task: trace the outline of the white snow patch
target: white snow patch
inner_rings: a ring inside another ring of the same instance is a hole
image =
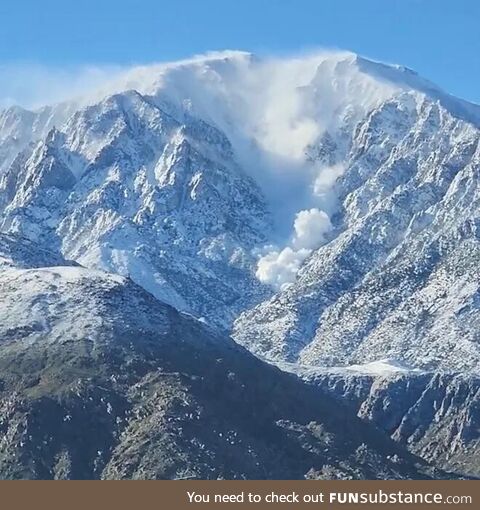
[[[356,365],[356,364],[331,370],[343,370],[351,372],[375,375],[384,375],[394,373],[422,372],[420,370],[412,367],[402,362],[395,360],[385,359],[383,360],[374,361],[369,363]]]
[[[284,371],[291,372],[303,377],[328,374],[337,375],[357,374],[362,375],[381,376],[385,376],[412,373],[422,373],[422,370],[412,367],[405,363],[397,360],[387,359],[383,359],[363,364],[355,364],[346,366],[332,367],[319,367],[294,363],[282,362],[274,362],[278,367]]]

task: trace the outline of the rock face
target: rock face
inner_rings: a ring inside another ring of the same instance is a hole
[[[335,374],[319,373],[306,378],[354,409],[359,417],[374,424],[386,432],[397,442],[404,445],[412,452],[441,468],[471,476],[480,477],[480,381],[476,376],[466,377],[460,374],[424,373],[411,374],[407,373],[386,375],[348,374]]]
[[[0,472],[2,478],[299,478],[413,478],[445,475],[431,468],[370,426],[356,418],[354,413],[318,389],[255,358],[252,354],[206,325],[167,306],[124,277],[74,266],[28,267],[24,260],[19,269],[6,264],[0,273],[0,428],[3,439],[0,446]],[[11,237],[3,254],[22,252]],[[50,263],[58,264],[58,256],[53,254]]]

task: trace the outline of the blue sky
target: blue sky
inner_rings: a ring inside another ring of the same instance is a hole
[[[58,69],[87,64],[124,64],[172,60],[211,50],[240,49],[262,54],[292,53],[321,47],[347,49],[378,60],[407,65],[454,94],[480,103],[480,2],[475,0],[179,0],[0,0],[0,74],[2,66],[39,64]]]

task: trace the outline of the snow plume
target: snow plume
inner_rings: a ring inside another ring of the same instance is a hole
[[[122,75],[125,70],[118,65],[92,65],[57,67],[46,66],[36,63],[25,63],[0,64],[0,107],[7,107],[13,105],[17,105],[27,108],[35,108],[50,104],[54,104],[73,99],[95,91],[114,77]]]
[[[344,173],[345,169],[344,164],[338,163],[329,167],[323,168],[319,171],[313,186],[313,192],[316,197],[326,205],[331,207],[330,196],[331,192],[336,180]]]
[[[323,211],[316,208],[307,210],[303,210],[297,213],[294,223],[294,234],[292,239],[290,245],[284,248],[280,251],[276,249],[272,249],[258,260],[256,275],[259,280],[272,286],[277,290],[281,290],[287,285],[295,280],[298,271],[304,261],[313,251],[325,242],[325,235],[331,230],[332,226],[328,215]]]
[[[312,209],[300,211],[296,216],[294,224],[295,235],[293,241],[294,246],[301,249],[315,249],[324,243],[325,235],[331,228],[331,223],[329,217],[325,212],[315,208]]]
[[[279,290],[285,288],[286,285],[294,281],[297,273],[301,265],[305,259],[311,252],[311,250],[305,249],[295,250],[290,247],[287,247],[280,251],[273,250],[259,259],[257,267],[256,276],[261,282],[266,283]]]
[[[318,172],[308,193],[301,195],[301,202],[313,203],[318,206],[296,212],[293,224],[293,233],[289,237],[287,244],[283,249],[271,246],[266,248],[258,260],[256,274],[257,278],[262,282],[272,286],[275,290],[281,290],[294,281],[298,271],[305,260],[314,250],[322,246],[327,240],[326,236],[332,229],[330,215],[336,208],[336,195],[334,191],[335,180],[343,174],[344,166],[340,164],[322,168]],[[291,201],[298,208],[298,202],[292,196]],[[282,198],[288,201],[288,196]],[[286,214],[288,218],[288,209]]]

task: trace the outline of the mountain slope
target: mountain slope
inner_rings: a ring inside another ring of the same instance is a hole
[[[20,153],[6,172],[0,184],[0,199],[3,203],[2,230],[21,234],[41,244],[58,247],[66,257],[87,265],[129,275],[158,297],[181,309],[204,316],[223,327],[232,321],[236,309],[246,307],[255,291],[262,295],[261,286],[252,273],[251,247],[264,240],[269,221],[263,197],[255,183],[244,174],[232,158],[230,143],[219,131],[196,118],[182,125],[136,92],[108,97],[97,105],[87,107],[70,116],[62,132],[53,128],[44,139]]]
[[[440,105],[429,100],[409,105],[401,97],[373,111],[364,123],[358,124],[349,142],[344,171],[335,184],[338,207],[329,241],[312,253],[299,271],[295,281],[273,297],[242,316],[236,322],[234,335],[237,340],[255,351],[275,359],[297,360],[305,364],[331,365],[364,363],[387,358],[425,369],[440,367],[447,370],[478,370],[480,357],[478,326],[479,195],[480,139],[478,127],[456,117]]]
[[[466,377],[461,374],[423,373],[394,373],[378,375],[349,372],[306,374],[306,379],[316,383],[324,390],[337,398],[344,403],[348,402],[361,418],[373,423],[385,431],[396,441],[403,444],[412,452],[441,468],[477,477],[480,475],[479,453],[480,449],[480,430],[479,426],[480,396],[478,377]]]
[[[2,441],[0,448],[0,473],[3,478],[287,478],[320,477],[391,478],[443,476],[355,417],[353,413],[311,385],[264,363],[226,337],[163,304],[129,280],[119,276],[74,266],[57,266],[19,269],[9,265],[0,270],[0,398]],[[59,256],[53,255],[50,263],[56,264]]]

